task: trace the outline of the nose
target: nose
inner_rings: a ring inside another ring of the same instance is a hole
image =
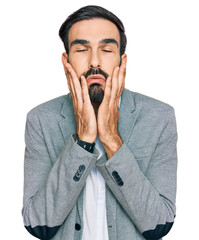
[[[100,68],[101,67],[100,64],[100,59],[98,55],[97,51],[92,51],[90,56],[89,67],[90,68]]]

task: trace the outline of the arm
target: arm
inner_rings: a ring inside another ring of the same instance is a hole
[[[26,145],[24,167],[24,195],[23,216],[26,229],[33,235],[41,239],[51,239],[65,220],[74,206],[88,175],[96,161],[97,157],[97,154],[92,154],[85,150],[76,143],[75,143],[71,135],[67,143],[54,165],[52,164],[42,132],[37,114],[29,113],[27,119],[25,137]]]
[[[25,170],[24,203],[23,212],[24,222],[28,231],[35,236],[43,240],[52,238],[69,214],[73,207],[92,168],[96,161],[98,155],[90,153],[77,144],[71,136],[54,165],[52,165],[40,124],[36,114],[29,114],[27,119],[26,132]],[[93,143],[96,137],[97,133],[96,119],[93,107],[92,107],[88,93],[87,84],[85,78],[82,79],[82,84],[81,86],[77,76],[71,65],[67,63],[67,60],[63,53],[63,62],[73,103],[74,112],[76,120],[76,127],[77,133],[81,140]]]
[[[170,108],[166,116],[165,124],[154,152],[150,160],[147,170],[145,174],[141,171],[135,158],[132,152],[124,142],[119,149],[108,161],[104,162],[97,161],[97,166],[109,187],[126,212],[142,234],[147,240],[155,240],[159,239],[168,233],[171,228],[174,221],[175,213],[176,180],[177,157],[176,148],[177,136],[174,112],[172,108]]]

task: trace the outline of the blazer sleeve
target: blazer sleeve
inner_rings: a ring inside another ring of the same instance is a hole
[[[169,108],[166,120],[157,144],[150,160],[147,170],[145,174],[141,171],[135,158],[132,152],[124,142],[120,149],[107,161],[97,161],[97,165],[107,184],[117,199],[145,239],[150,240],[156,240],[160,239],[168,233],[171,228],[174,221],[175,213],[176,183],[177,157],[176,145],[177,141],[177,135],[175,117],[173,108]]]
[[[86,179],[97,159],[98,154],[93,154],[85,150],[76,143],[74,141],[72,136],[69,138],[67,143],[60,155],[54,164],[52,164],[41,128],[39,122],[38,115],[29,113],[27,117],[25,136],[26,147],[25,149],[24,172],[24,196],[22,213],[26,229],[34,236],[43,240],[52,238],[56,233],[69,214],[75,203],[85,183]]]

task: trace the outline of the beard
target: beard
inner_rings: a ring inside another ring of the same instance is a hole
[[[101,103],[103,99],[104,95],[104,91],[101,86],[100,84],[96,83],[90,85],[88,90],[91,102],[92,103]],[[107,80],[108,76],[108,74],[99,68],[92,68],[87,71],[88,72],[83,73],[83,75],[84,75],[86,79],[91,75],[95,75],[99,74],[103,76],[104,76],[105,80]]]
[[[101,84],[95,83],[91,85],[88,90],[91,102],[92,103],[98,103],[96,102],[100,103],[102,102],[104,95],[104,91],[100,85]]]

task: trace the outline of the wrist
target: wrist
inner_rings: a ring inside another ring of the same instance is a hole
[[[81,135],[76,133],[76,137],[77,136],[79,140],[87,142],[91,144],[93,144],[96,138],[97,137],[87,136]]]
[[[74,134],[73,136],[76,143],[83,148],[88,151],[92,153],[93,153],[95,144],[94,142],[92,143],[85,141],[81,140],[78,135],[79,134]]]
[[[119,137],[121,136],[116,135],[118,136],[116,136],[113,138],[112,139],[109,135],[109,137],[105,139],[105,138],[101,141],[107,154],[108,158],[108,159],[112,157],[119,149],[122,146],[123,142],[121,138]]]
[[[119,134],[119,133],[117,134],[106,134],[100,135],[100,134],[98,135],[100,140],[103,145],[107,146],[107,147],[112,145],[113,146],[120,146],[124,143],[123,142]]]
[[[118,152],[118,149],[122,146],[123,142],[121,141],[119,142],[111,142],[103,143],[104,149],[105,147],[106,152],[110,152],[115,153],[117,150]]]

